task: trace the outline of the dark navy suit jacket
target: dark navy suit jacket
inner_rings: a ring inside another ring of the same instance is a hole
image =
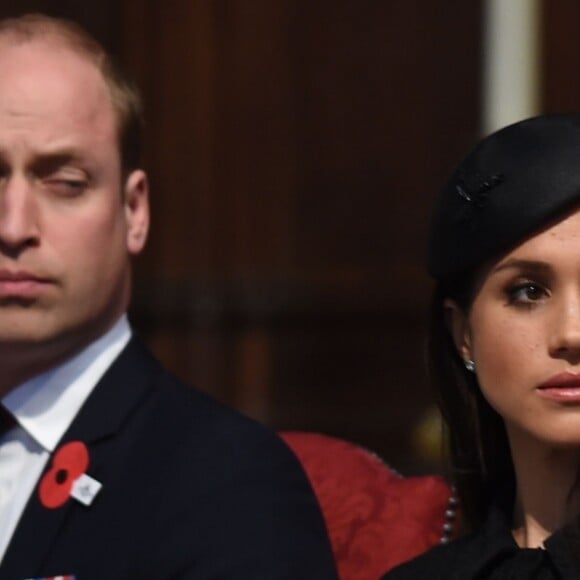
[[[337,578],[321,513],[301,467],[287,447],[272,432],[177,381],[162,368],[137,339],[133,338],[93,391],[58,447],[70,441],[81,441],[87,446],[91,461],[86,473],[101,483],[103,487],[89,507],[70,497],[61,507],[49,509],[43,505],[35,489],[0,566],[0,580],[13,580],[71,574],[78,580],[210,580],[263,580],[267,579],[322,580]]]

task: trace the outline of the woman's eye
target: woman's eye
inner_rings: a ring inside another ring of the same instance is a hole
[[[508,293],[510,302],[516,304],[531,304],[539,301],[546,297],[547,292],[543,287],[538,284],[527,282],[529,283],[519,284],[509,289]]]

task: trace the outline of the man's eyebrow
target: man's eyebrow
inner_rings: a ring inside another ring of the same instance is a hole
[[[73,149],[63,149],[56,151],[49,151],[37,154],[30,162],[30,166],[38,168],[53,168],[72,162],[83,161],[83,156]]]
[[[64,148],[37,152],[27,161],[26,165],[32,170],[46,171],[53,170],[63,165],[70,163],[84,163],[86,158],[83,154],[74,148],[70,147],[62,147]],[[0,149],[0,165],[10,165],[10,157],[5,150]]]
[[[549,263],[543,261],[514,258],[510,258],[494,267],[492,271],[494,273],[509,269],[523,270],[536,273],[549,273],[552,269]]]

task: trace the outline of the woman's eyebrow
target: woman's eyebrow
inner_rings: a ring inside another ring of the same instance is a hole
[[[496,266],[492,271],[494,273],[509,269],[523,270],[534,273],[549,273],[552,269],[549,263],[543,261],[514,258],[510,258]]]

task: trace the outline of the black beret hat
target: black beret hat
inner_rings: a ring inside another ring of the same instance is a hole
[[[428,272],[436,279],[443,280],[469,270],[524,240],[539,229],[580,202],[580,115],[565,115],[546,115],[525,120],[508,126],[488,136],[461,162],[440,194],[436,203],[430,229],[428,253]]]

